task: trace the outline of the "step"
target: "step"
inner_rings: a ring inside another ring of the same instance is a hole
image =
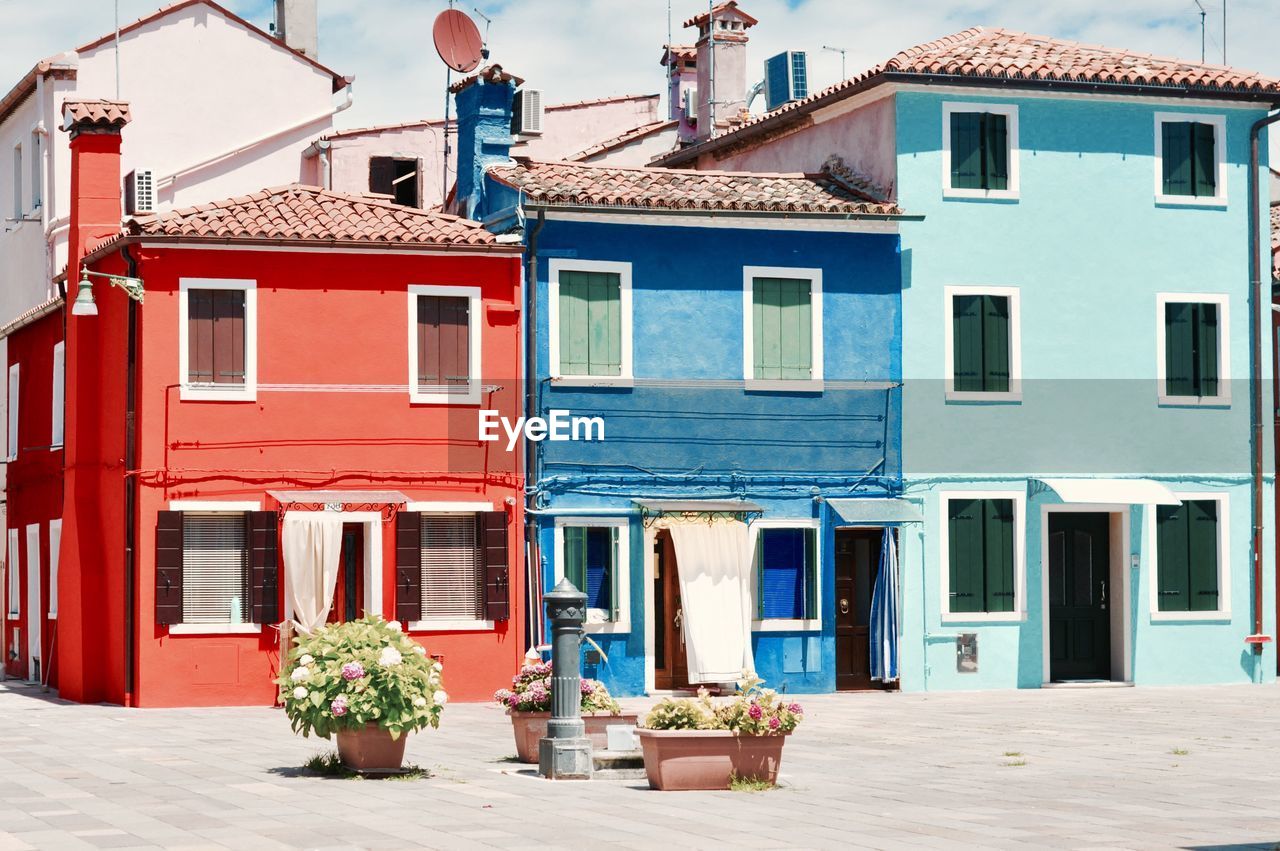
[[[643,771],[644,765],[642,752],[638,750],[630,751],[593,751],[592,758],[595,772],[625,770],[638,770]]]

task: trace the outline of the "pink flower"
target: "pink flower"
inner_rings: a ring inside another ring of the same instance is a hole
[[[769,719],[768,725],[771,730],[776,730],[782,725],[778,717],[774,716]]]
[[[348,706],[344,696],[340,695],[332,701],[330,707],[331,713],[336,717],[340,717],[346,714],[348,710]]]
[[[582,679],[580,682],[580,692],[584,695],[588,695],[592,693],[595,687],[593,681],[586,679]]]
[[[803,709],[801,705],[793,702],[788,706],[788,710],[794,714],[800,715],[803,714]]]
[[[519,704],[520,700],[520,696],[512,692],[506,699],[506,701],[509,707],[514,708]]]
[[[365,676],[365,671],[360,662],[351,662],[342,666],[341,673],[344,679],[350,681],[359,679]]]
[[[759,720],[762,716],[762,709],[758,704],[752,703],[748,710],[748,715],[754,720]]]

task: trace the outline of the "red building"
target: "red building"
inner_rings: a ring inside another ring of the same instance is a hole
[[[4,633],[18,648],[9,673],[29,677],[41,662],[64,698],[152,706],[272,703],[282,623],[310,625],[375,612],[398,620],[445,664],[445,683],[454,699],[484,699],[509,676],[524,652],[520,453],[478,439],[477,412],[484,407],[514,419],[520,408],[520,246],[503,245],[476,223],[434,212],[294,185],[199,207],[121,220],[119,151],[128,104],[67,102],[63,121],[72,136],[71,258],[63,298],[9,326],[10,371],[18,374],[17,452],[8,478],[11,528],[17,530],[19,611]],[[56,380],[65,335],[65,450],[56,449]],[[32,616],[35,582],[41,600],[57,599],[56,617]]]

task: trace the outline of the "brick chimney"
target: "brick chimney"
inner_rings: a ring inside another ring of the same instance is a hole
[[[725,128],[746,109],[746,46],[749,39],[745,31],[759,22],[737,8],[736,0],[727,0],[706,12],[685,21],[684,27],[697,27],[696,58],[698,106],[696,140],[701,141],[713,135],[716,130]]]
[[[86,247],[92,240],[118,232],[121,225],[121,130],[130,120],[129,103],[112,101],[68,100],[63,103],[63,130],[70,134],[71,168],[71,193],[68,261],[69,279],[75,284],[79,259],[87,253]]]
[[[470,218],[484,209],[484,169],[489,165],[508,162],[514,139],[511,133],[513,105],[516,89],[523,81],[494,64],[481,69],[476,75],[466,78],[450,87],[455,96],[457,116],[456,158],[457,179],[453,211]]]
[[[276,36],[289,47],[313,59],[318,58],[318,19],[317,0],[275,0],[275,18]]]

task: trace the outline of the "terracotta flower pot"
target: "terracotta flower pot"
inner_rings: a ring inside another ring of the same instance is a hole
[[[344,766],[357,771],[399,771],[402,766],[407,740],[407,732],[393,740],[389,731],[379,728],[376,723],[369,723],[363,728],[338,730],[337,735],[338,754]]]
[[[546,736],[550,712],[533,712],[508,710],[507,713],[511,718],[518,758],[521,763],[535,764],[539,763],[539,740]],[[607,728],[616,725],[636,726],[638,722],[638,715],[634,714],[611,715],[606,713],[592,713],[582,715],[587,736],[591,741],[594,750],[607,750]]]
[[[638,734],[642,748],[646,773],[651,788],[659,790],[721,790],[729,788],[732,776],[776,783],[783,747],[787,734],[761,736],[743,735],[728,730],[655,730],[639,729]]]

